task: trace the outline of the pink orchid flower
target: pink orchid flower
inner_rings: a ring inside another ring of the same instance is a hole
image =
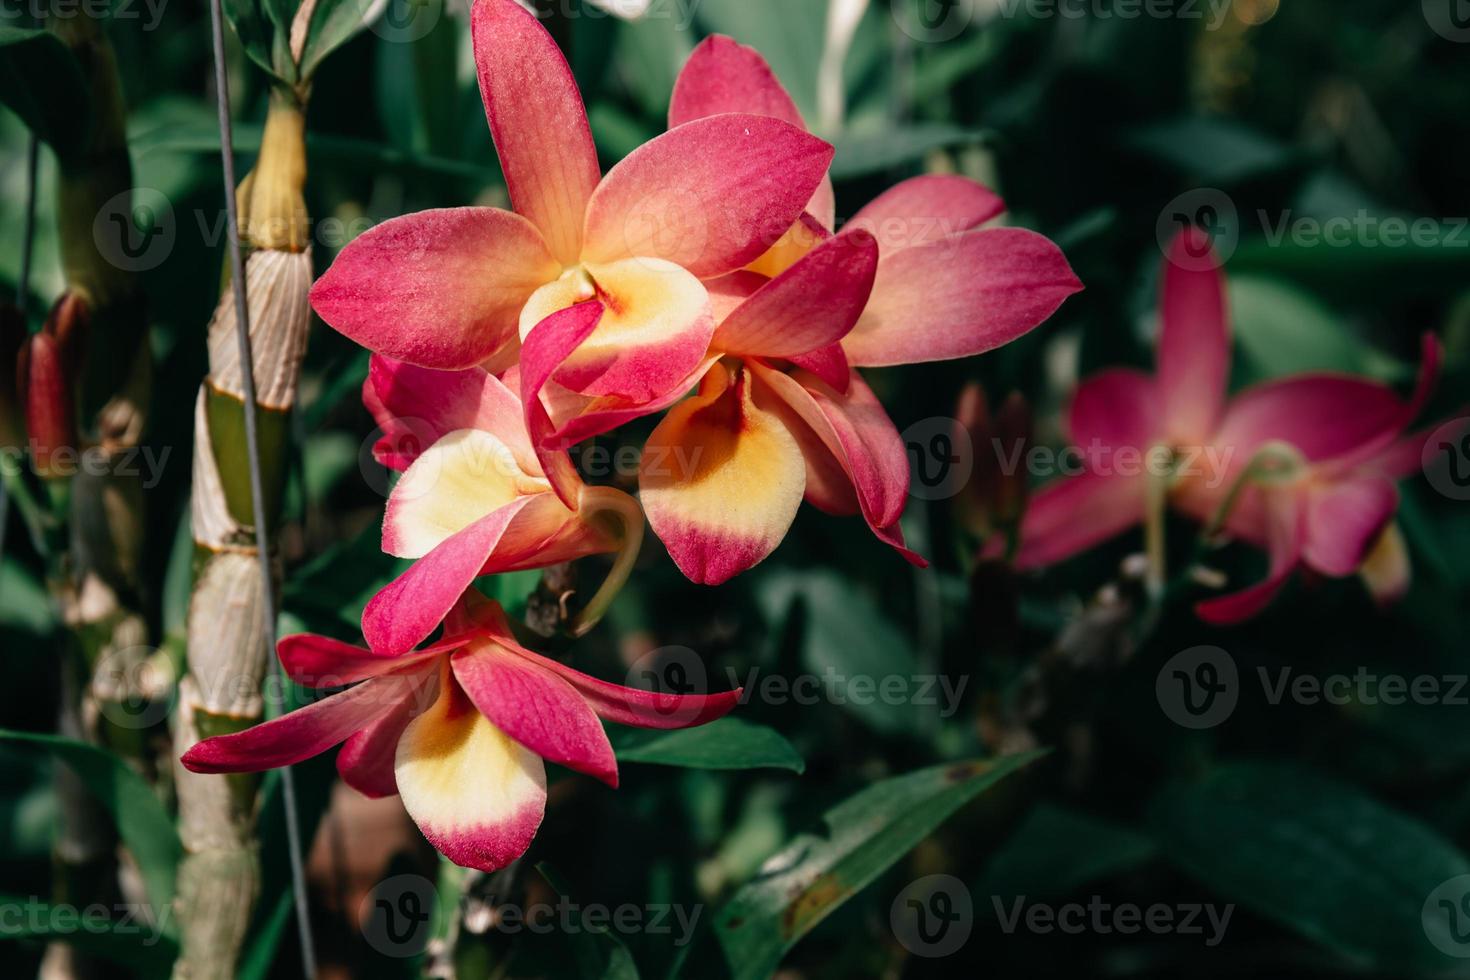
[[[715,325],[705,280],[737,270],[756,258],[796,220],[822,180],[833,148],[789,123],[763,116],[730,114],[678,127],[635,151],[602,176],[584,108],[568,64],[540,22],[513,0],[477,0],[472,9],[472,35],[481,93],[515,213],[482,206],[435,210],[394,218],[350,242],[312,291],[312,305],[328,324],[375,352],[421,367],[456,370],[482,365],[497,374],[514,364],[520,343],[547,316],[578,304],[596,305],[603,315],[589,338],[554,366],[553,382],[568,394],[637,415],[687,381],[704,359]]]
[[[1427,336],[1417,391],[1406,402],[1387,386],[1367,379],[1326,373],[1301,374],[1256,385],[1227,400],[1230,346],[1224,279],[1205,233],[1193,228],[1176,236],[1163,263],[1156,373],[1110,368],[1086,380],[1075,394],[1068,417],[1069,441],[1081,450],[1085,473],[1050,484],[1035,495],[1023,518],[1016,564],[1023,570],[1049,565],[1091,548],[1145,521],[1153,508],[1166,504],[1270,552],[1270,571],[1263,583],[1198,604],[1197,613],[1211,623],[1237,622],[1260,612],[1300,566],[1334,577],[1354,574],[1378,544],[1386,549],[1368,579],[1385,599],[1406,586],[1402,563],[1391,553],[1397,536],[1387,529],[1399,502],[1395,482],[1416,469],[1422,439],[1402,435],[1428,399],[1438,369],[1439,345]]]
[[[524,428],[520,397],[509,384],[479,368],[450,372],[420,368],[374,354],[362,396],[384,434],[373,448],[378,461],[404,473],[389,496],[383,524],[382,546],[385,553],[416,560],[413,566],[376,596],[364,611],[363,630],[371,648],[381,654],[402,654],[433,632],[477,576],[546,566],[584,556],[617,551],[620,555],[603,587],[578,616],[572,631],[580,634],[593,626],[629,573],[641,542],[643,517],[636,500],[613,488],[583,485],[564,454],[536,454]],[[566,503],[552,488],[542,461],[560,471]]]
[[[648,440],[640,473],[640,495],[651,524],[685,574],[696,583],[719,584],[766,558],[783,539],[803,498],[831,514],[862,514],[877,535],[918,565],[924,560],[905,548],[898,524],[908,493],[907,453],[897,430],[853,365],[875,366],[970,356],[999,346],[1040,324],[1080,285],[1056,246],[1033,231],[977,228],[1004,210],[999,198],[977,183],[959,177],[921,177],[897,186],[864,209],[835,237],[835,204],[826,178],[797,222],[765,253],[741,271],[707,281],[718,323],[705,359],[674,395],[699,382],[699,393],[675,406]],[[670,110],[671,131],[743,111],[805,128],[800,113],[763,58],[753,50],[716,35],[696,48],[676,85]],[[529,427],[549,449],[561,449],[587,432],[549,420],[564,399],[543,396],[541,380],[598,328],[599,310],[590,302],[547,319],[527,340],[522,357]],[[616,405],[560,411],[582,422]]]
[[[202,773],[254,772],[295,764],[345,742],[336,763],[344,782],[373,799],[397,794],[425,837],[449,859],[462,866],[493,872],[525,853],[543,818],[547,796],[544,759],[618,786],[617,761],[600,719],[634,727],[669,729],[698,726],[726,715],[740,699],[740,690],[713,695],[666,696],[603,682],[519,646],[500,607],[472,590],[449,618],[443,641],[401,656],[385,656],[320,636],[302,635],[283,638],[277,652],[294,681],[308,687],[355,686],[244,732],[210,738],[193,745],[181,758],[186,769]]]

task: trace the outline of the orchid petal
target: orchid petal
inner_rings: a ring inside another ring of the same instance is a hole
[[[714,586],[757,564],[775,550],[793,521],[803,496],[805,468],[796,442],[775,417],[755,406],[751,396],[749,375],[742,370],[733,380],[727,370],[717,367],[706,376],[697,395],[675,406],[647,439],[640,468],[640,493],[650,525],[667,546],[674,561],[691,581]]]
[[[735,271],[761,255],[797,221],[823,178],[832,155],[832,146],[783,121],[764,116],[728,114],[689,122],[645,144],[612,169],[597,190],[588,206],[584,262],[606,264],[627,258],[660,258],[683,267],[703,280]]]
[[[1409,590],[1412,579],[1412,568],[1403,534],[1397,523],[1390,522],[1383,530],[1365,558],[1359,571],[1371,595],[1380,606],[1386,606],[1401,599]]]
[[[1160,440],[1160,411],[1158,394],[1154,379],[1143,372],[1131,369],[1110,369],[1091,376],[1078,387],[1069,412],[1069,434],[1072,442],[1089,458],[1098,450],[1128,449],[1144,452]]]
[[[540,758],[494,726],[474,705],[461,689],[446,665],[437,701],[408,725],[398,743],[395,761],[395,781],[404,806],[429,842],[455,864],[490,872],[505,866],[525,852],[543,819],[546,799],[545,768]]]
[[[714,334],[713,345],[730,353],[786,358],[811,352],[835,344],[850,331],[862,313],[870,295],[878,263],[878,245],[868,236],[857,235],[831,238],[779,276],[768,283],[737,308],[722,322]]]
[[[533,292],[561,272],[540,234],[524,217],[496,209],[467,207],[425,211],[394,218],[365,232],[348,244],[310,292],[311,304],[324,321],[350,339],[378,353],[421,366],[447,370],[473,367],[516,343],[520,309]]]
[[[583,103],[571,70],[553,38],[531,13],[512,0],[478,0],[472,6],[472,37],[482,99],[514,209],[542,231],[554,257],[563,265],[573,265],[580,255],[585,211],[602,176]]]
[[[289,677],[298,685],[317,689],[350,684],[398,671],[459,648],[466,642],[463,638],[455,638],[411,653],[386,655],[316,634],[299,634],[282,638],[277,645],[278,656]]]
[[[1307,565],[1328,575],[1343,577],[1356,573],[1369,551],[1391,519],[1398,506],[1398,490],[1390,480],[1381,476],[1337,481],[1313,487],[1307,497],[1302,558]]]
[[[980,229],[882,256],[869,305],[853,331],[842,341],[853,366],[881,366],[949,359],[974,355],[1000,346],[1036,327],[1058,309],[1066,297],[1082,288],[1059,249],[1045,237],[1021,228]]]
[[[596,329],[605,313],[604,305],[594,300],[572,306],[552,314],[537,325],[525,339],[521,356],[521,396],[526,425],[540,464],[560,500],[569,508],[576,508],[580,495],[582,482],[566,453],[554,443],[556,427],[543,400],[542,394],[558,368]]]
[[[885,257],[905,249],[940,241],[973,229],[1003,213],[1006,207],[1000,197],[977,181],[957,175],[930,174],[908,179],[885,191],[858,212],[843,228],[844,236],[860,230],[875,237]]]
[[[1230,364],[1230,343],[1223,274],[1217,261],[1202,267],[1197,256],[1208,254],[1211,240],[1203,231],[1188,228],[1175,237],[1163,265],[1158,350],[1158,388],[1161,407],[1171,443],[1196,445],[1205,442],[1217,426],[1224,403]]]
[[[564,679],[488,642],[461,651],[450,659],[455,676],[477,709],[502,731],[544,759],[593,776],[616,788],[618,780],[616,759],[604,728],[587,702]]]
[[[1214,625],[1229,625],[1251,618],[1263,611],[1282,589],[1301,560],[1305,528],[1303,496],[1296,487],[1271,487],[1258,490],[1264,500],[1270,563],[1267,579],[1236,593],[1197,603],[1195,609],[1200,618]]]
[[[839,342],[805,353],[791,356],[786,358],[790,363],[811,373],[839,392],[846,393],[855,374],[852,370],[843,348]]]
[[[191,747],[180,759],[186,770],[202,773],[256,772],[293,764],[325,752],[382,715],[401,699],[409,696],[424,678],[414,675],[394,675],[373,679],[241,732],[206,739]]]
[[[423,710],[420,696],[410,696],[402,699],[385,714],[348,738],[337,755],[336,767],[344,782],[368,798],[375,799],[396,795],[395,758],[397,746],[407,725]]]
[[[1145,515],[1148,476],[1104,476],[1086,471],[1080,475],[1053,482],[1032,495],[1024,514],[1019,534],[1020,546],[1014,562],[1017,568],[1027,570],[1049,566],[1096,546],[1141,523]]]

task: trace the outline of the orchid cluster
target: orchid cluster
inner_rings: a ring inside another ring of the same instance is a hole
[[[1400,500],[1396,483],[1420,468],[1425,432],[1405,434],[1427,403],[1439,370],[1440,346],[1426,334],[1417,386],[1406,400],[1378,381],[1335,373],[1298,374],[1264,382],[1227,397],[1231,357],[1224,278],[1205,232],[1191,228],[1176,236],[1163,263],[1156,374],[1121,368],[1105,370],[1086,380],[1077,390],[1068,415],[1069,440],[1080,449],[1086,472],[1048,485],[1032,497],[1020,528],[1016,565],[1023,570],[1042,567],[1087,550],[1139,524],[1160,519],[1165,506],[1203,523],[1210,537],[1224,533],[1269,553],[1267,578],[1248,587],[1197,603],[1198,616],[1214,624],[1236,623],[1262,612],[1298,569],[1333,577],[1360,575],[1378,602],[1391,602],[1408,589],[1410,570],[1402,536],[1393,520]],[[1105,464],[1122,450],[1166,454],[1172,466],[1126,473]],[[1210,459],[1209,466],[1183,463]]]
[[[1056,245],[1027,229],[986,226],[1004,210],[998,196],[965,177],[930,175],[896,185],[837,228],[830,145],[808,132],[795,105],[759,53],[717,36],[695,50],[673,90],[668,130],[603,174],[573,74],[549,33],[515,0],[477,0],[471,22],[480,89],[514,211],[472,206],[422,212],[390,220],[354,240],[312,289],[312,304],[325,323],[374,352],[362,397],[384,431],[375,455],[401,474],[387,504],[381,547],[414,563],[363,611],[364,649],[313,636],[287,637],[278,650],[291,676],[307,686],[354,685],[283,718],[195,745],[182,761],[199,772],[253,771],[291,764],[345,742],[337,763],[345,781],[370,796],[398,795],[427,838],[455,863],[490,871],[524,853],[545,812],[545,759],[617,785],[617,765],[601,721],[661,729],[702,724],[729,712],[741,692],[691,698],[654,694],[600,682],[518,645],[502,610],[473,587],[477,577],[616,553],[605,585],[571,623],[574,635],[590,629],[632,569],[646,519],[690,581],[715,586],[765,560],[785,537],[803,500],[831,514],[861,515],[877,537],[920,566],[898,527],[908,494],[907,456],[899,432],[857,369],[965,357],[996,348],[1038,326],[1081,286]],[[568,453],[575,444],[662,412],[643,450],[638,497],[583,481]]]

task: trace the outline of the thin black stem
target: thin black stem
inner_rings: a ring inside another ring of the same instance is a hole
[[[29,301],[29,282],[34,238],[38,175],[38,155],[39,141],[35,134],[29,136],[26,176],[26,196],[24,226],[17,286],[16,305],[23,318],[27,310]]]
[[[267,661],[280,690],[285,691],[280,665],[274,654],[276,622],[274,583],[257,428],[257,406],[244,263],[240,240],[234,175],[233,138],[225,60],[221,0],[210,0],[213,54],[232,288],[236,309],[236,324],[244,399],[244,417],[257,551],[263,583],[262,605],[268,646]],[[312,980],[316,977],[316,959],[309,912],[301,836],[293,774],[289,765],[280,771],[298,929],[305,977]]]

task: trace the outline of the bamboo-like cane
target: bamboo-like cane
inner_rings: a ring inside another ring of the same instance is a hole
[[[255,505],[246,451],[247,390],[237,336],[237,306],[228,283],[207,330],[210,372],[196,402],[194,476],[191,513],[197,560],[187,625],[187,674],[182,681],[175,730],[176,756],[204,737],[242,730],[263,719],[262,688],[273,652],[265,615],[273,597],[267,595],[255,525]],[[303,191],[305,179],[304,113],[294,96],[280,89],[273,96],[256,167],[241,183],[237,194],[249,330],[256,396],[261,489],[268,527],[278,511],[284,471],[286,431],[310,324],[309,292],[312,268]],[[194,774],[176,766],[180,834],[186,854],[179,870],[177,900],[182,943],[174,977],[204,980],[231,978],[259,892],[260,871],[256,829],[259,777]]]

